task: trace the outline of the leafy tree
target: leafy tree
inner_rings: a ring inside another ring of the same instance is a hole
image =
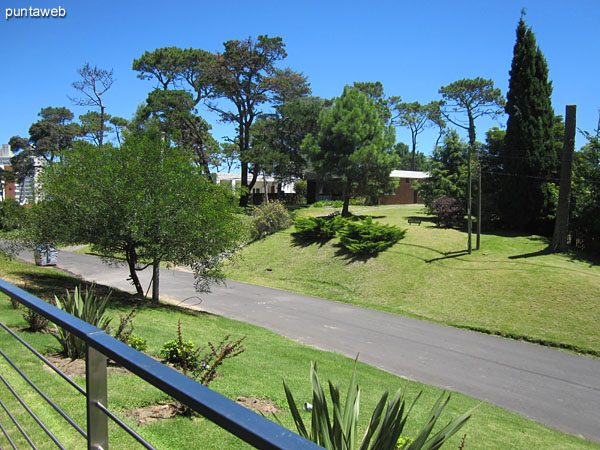
[[[434,201],[439,198],[453,198],[458,199],[464,202],[467,186],[467,161],[468,147],[466,143],[460,139],[458,133],[454,130],[450,130],[445,136],[441,147],[438,147],[434,150],[431,162],[430,176],[418,185],[419,194],[428,208],[432,207]]]
[[[430,168],[430,162],[428,157],[424,153],[417,151],[414,157],[414,170],[413,167],[413,155],[408,145],[402,142],[399,142],[394,145],[393,149],[399,158],[399,165],[395,168],[401,170],[407,170],[428,171]]]
[[[500,209],[502,221],[507,227],[522,230],[539,231],[545,205],[549,199],[544,192],[548,183],[557,169],[557,152],[554,146],[554,135],[555,118],[551,103],[552,84],[548,80],[548,65],[538,46],[534,34],[521,15],[517,30],[506,105],[508,117],[506,134],[500,157],[504,172],[504,181],[500,186]]]
[[[304,97],[284,103],[277,108],[275,117],[260,119],[253,125],[251,147],[253,154],[252,159],[259,162],[262,167],[282,182],[304,177],[309,161],[308,156],[302,147],[303,140],[309,134],[318,132],[318,121],[321,110],[327,105],[327,101],[318,97]]]
[[[571,218],[570,220],[571,244],[580,248],[600,253],[600,123],[595,133],[583,132],[588,141],[574,156],[574,166],[572,184]]]
[[[499,89],[495,88],[492,80],[479,77],[474,79],[462,79],[440,88],[439,92],[444,98],[442,112],[445,118],[452,123],[468,131],[469,139],[469,144],[467,162],[467,194],[466,198],[468,223],[468,252],[471,253],[471,236],[472,222],[471,205],[472,201],[471,182],[472,176],[471,172],[472,151],[476,142],[475,119],[483,116],[496,117],[501,114],[505,101]],[[452,116],[463,116],[467,115],[467,122]]]
[[[428,127],[437,125],[440,126],[442,119],[441,120],[440,106],[441,102],[434,101],[422,106],[419,102],[405,103],[398,103],[394,105],[395,114],[392,120],[393,124],[409,128],[411,133],[412,147],[412,156],[409,170],[417,170],[416,165],[416,152],[418,135],[420,134]]]
[[[182,149],[172,148],[159,131],[150,129],[143,135],[129,135],[119,149],[106,144],[99,148],[81,141],[77,143],[74,151],[64,155],[60,162],[46,168],[43,178],[45,200],[36,208],[34,234],[38,241],[53,243],[66,242],[90,243],[95,250],[103,254],[124,254],[128,265],[131,279],[138,294],[145,295],[136,273],[140,264],[153,265],[153,300],[158,301],[158,269],[161,261],[192,266],[197,278],[197,290],[208,290],[208,281],[221,278],[220,257],[234,248],[240,238],[240,231],[234,198],[230,192],[213,183],[192,164],[193,154]]]
[[[116,136],[117,141],[119,148],[121,145],[121,139],[123,131],[129,124],[129,123],[126,119],[116,116],[112,116],[109,121],[112,126]]]
[[[14,152],[25,151],[31,156],[41,158],[48,164],[51,164],[60,158],[65,151],[72,149],[73,141],[80,133],[79,127],[76,123],[72,123],[73,115],[71,111],[64,107],[45,107],[38,114],[42,119],[30,126],[29,131],[29,139],[25,139],[18,136],[14,136],[10,139],[9,144]]]
[[[340,180],[343,188],[343,202],[342,215],[347,217],[350,197],[358,194],[376,196],[391,188],[390,172],[398,165],[398,158],[391,148],[395,139],[393,128],[385,125],[373,100],[357,89],[346,86],[341,97],[335,100],[333,107],[321,111],[318,122],[319,130],[316,135],[309,135],[305,144],[309,150],[312,163],[316,171],[323,176]]]
[[[256,41],[250,38],[242,41],[234,40],[224,42],[225,52],[216,55],[216,60],[209,73],[214,92],[213,97],[228,100],[234,106],[228,109],[215,102],[208,103],[210,109],[218,113],[223,121],[236,124],[240,158],[241,174],[241,184],[243,188],[252,189],[262,168],[251,148],[251,128],[255,120],[264,117],[263,105],[287,101],[310,92],[304,76],[290,70],[283,71],[276,68],[274,64],[287,56],[282,39],[278,37],[272,38],[261,34]],[[240,206],[246,206],[248,202],[248,194],[240,196]],[[253,177],[248,179],[249,172]]]
[[[92,67],[89,63],[85,63],[83,67],[77,71],[82,80],[73,82],[72,87],[80,92],[83,96],[70,98],[77,106],[91,106],[99,108],[99,114],[95,117],[96,125],[95,140],[98,146],[102,146],[105,133],[107,129],[105,124],[110,120],[110,116],[106,114],[106,107],[102,97],[110,88],[114,82],[112,70],[108,71],[97,67],[97,66]]]
[[[184,89],[193,94],[193,105],[197,105],[200,101],[204,101],[211,110],[217,112],[223,121],[233,123],[237,126],[237,138],[230,141],[238,144],[241,170],[241,184],[249,191],[254,185],[263,167],[253,159],[257,154],[250,146],[252,123],[266,114],[262,109],[265,105],[279,105],[310,92],[305,76],[290,69],[280,69],[275,67],[276,62],[286,58],[286,53],[281,38],[277,37],[259,36],[257,40],[249,38],[243,41],[233,40],[224,43],[224,53],[213,54],[202,49],[181,49],[174,47],[163,48],[150,52],[146,52],[138,59],[134,60],[133,69],[139,71],[138,77],[145,79],[156,79],[162,90]],[[248,203],[248,195],[241,195],[240,204],[244,206]],[[202,135],[201,129],[196,133],[190,128],[189,134]],[[228,109],[227,104],[219,100],[228,100],[232,107]],[[205,125],[198,121],[200,128]]]
[[[180,146],[190,149],[194,152],[198,164],[207,176],[210,174],[210,164],[219,148],[217,143],[210,133],[211,126],[201,117],[195,113],[195,101],[191,93],[181,90],[154,90],[148,95],[145,106],[140,109],[136,120],[142,122],[152,117],[158,119],[159,127],[164,135]]]

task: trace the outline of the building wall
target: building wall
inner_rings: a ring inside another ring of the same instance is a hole
[[[421,199],[419,198],[418,193],[414,188],[414,186],[418,180],[407,178],[400,178],[393,195],[387,195],[380,198],[380,205],[405,204],[413,204],[422,203]]]

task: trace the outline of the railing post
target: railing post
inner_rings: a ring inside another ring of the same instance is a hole
[[[88,450],[108,450],[108,418],[100,408],[96,404],[100,403],[107,408],[107,359],[104,355],[88,345],[87,347],[86,370],[87,412],[87,422]]]

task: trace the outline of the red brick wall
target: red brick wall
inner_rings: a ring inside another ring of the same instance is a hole
[[[405,178],[400,178],[393,195],[388,195],[380,197],[380,204],[384,205],[399,204],[407,204],[422,203],[417,193],[413,188],[413,185],[416,184],[417,180]]]

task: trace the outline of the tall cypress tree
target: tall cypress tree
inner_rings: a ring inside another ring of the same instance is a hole
[[[538,232],[542,232],[543,219],[542,215],[547,199],[547,184],[556,170],[558,164],[556,152],[553,147],[553,133],[554,113],[551,102],[552,84],[548,80],[548,66],[543,54],[537,45],[534,33],[526,24],[522,15],[518,24],[505,111],[509,115],[503,149],[499,156],[503,173],[499,204],[502,222],[510,228]]]

